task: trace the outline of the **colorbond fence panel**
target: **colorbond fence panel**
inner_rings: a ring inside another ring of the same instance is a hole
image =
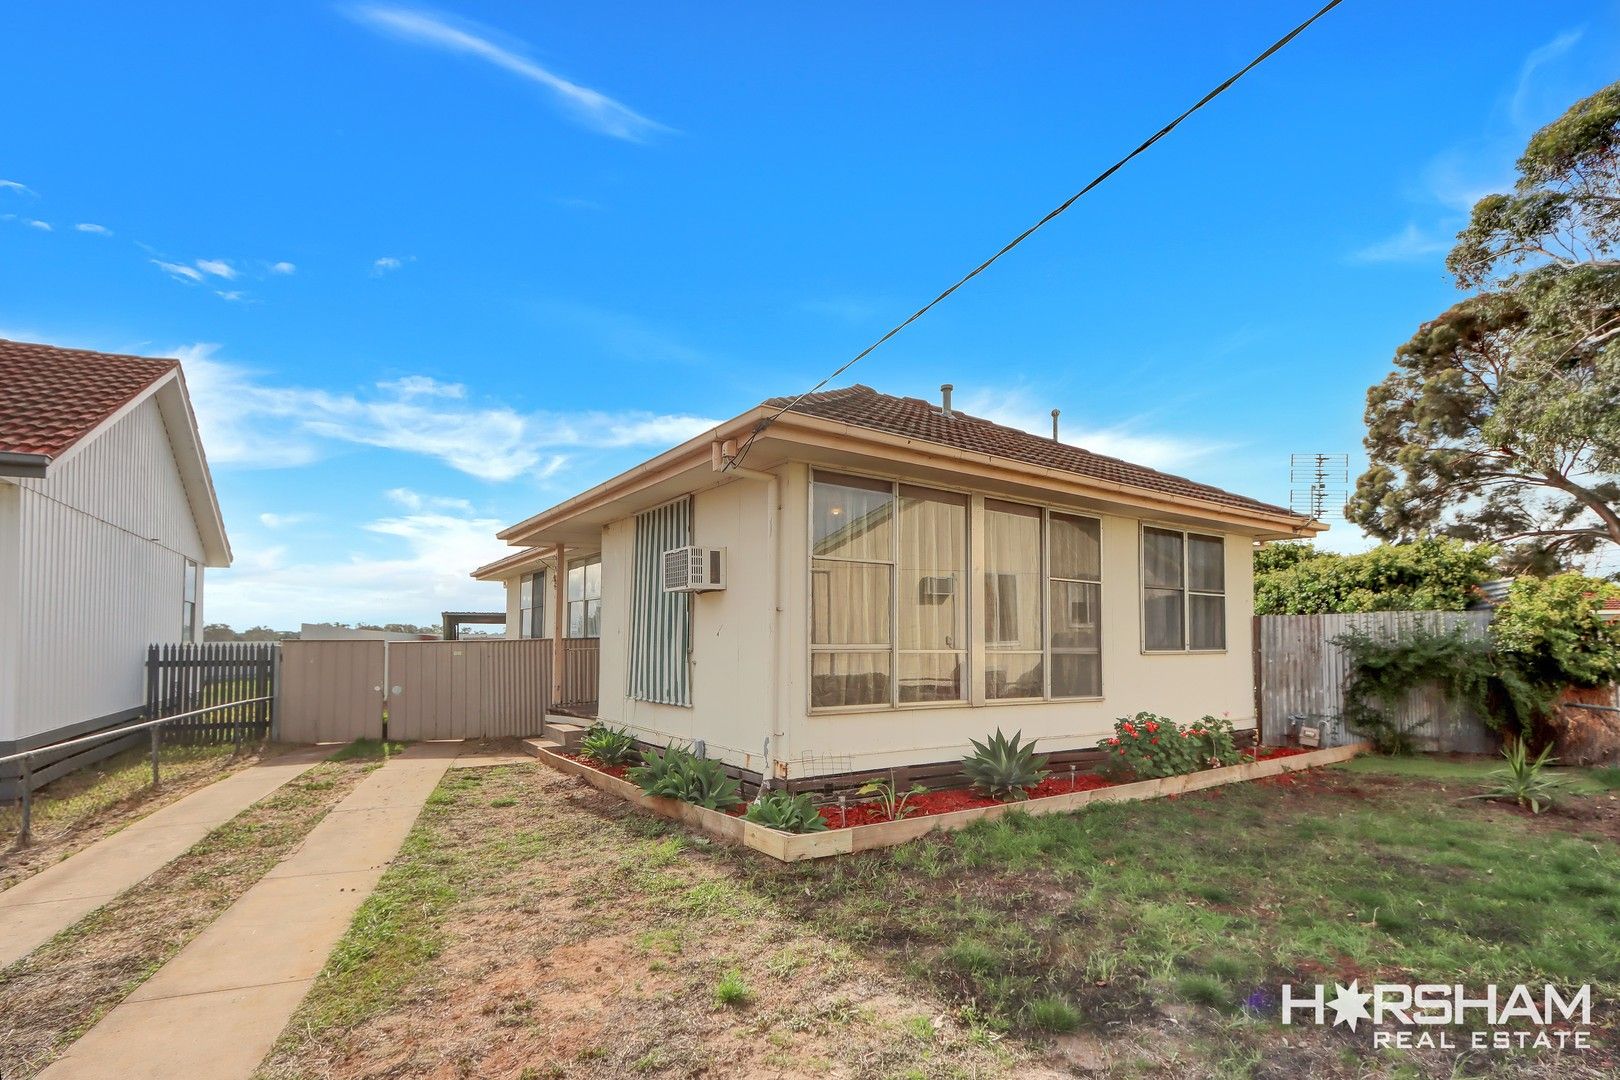
[[[592,703],[599,701],[600,641],[595,638],[571,638],[564,641],[565,657],[562,691],[560,703],[569,704]]]
[[[386,642],[378,641],[289,641],[281,644],[282,658],[277,700],[277,739],[290,742],[347,742],[359,738],[383,737],[383,694],[385,675]]]
[[[1351,630],[1394,635],[1416,627],[1439,632],[1461,626],[1468,634],[1484,636],[1492,613],[1482,612],[1383,612],[1298,616],[1260,616],[1257,635],[1259,699],[1263,741],[1277,746],[1287,742],[1291,714],[1332,721],[1326,745],[1344,745],[1363,737],[1346,730],[1341,718],[1348,657],[1334,640]],[[1396,719],[1410,731],[1424,750],[1481,753],[1495,752],[1500,738],[1466,707],[1448,701],[1436,686],[1415,689],[1397,706]]]
[[[547,706],[550,681],[550,641],[540,640],[464,641],[391,643],[389,649],[389,699],[388,737],[418,740],[540,735]]]

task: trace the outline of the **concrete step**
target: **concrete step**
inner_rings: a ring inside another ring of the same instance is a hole
[[[584,725],[564,722],[553,721],[548,718],[542,727],[545,737],[561,744],[567,751],[571,752],[577,749],[587,729]]]
[[[542,750],[558,753],[564,752],[565,748],[561,742],[545,738],[526,738],[521,741],[521,745],[524,752],[533,757],[539,757]]]

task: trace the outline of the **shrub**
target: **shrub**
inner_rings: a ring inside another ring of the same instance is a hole
[[[919,783],[915,783],[906,791],[902,793],[897,792],[892,776],[889,780],[871,780],[858,789],[858,794],[864,796],[876,796],[875,800],[886,821],[899,820],[910,814],[913,809],[907,805],[911,796],[926,793],[928,789]]]
[[[641,752],[642,764],[627,771],[627,778],[649,795],[676,799],[715,810],[729,809],[742,801],[738,782],[727,776],[719,762],[697,757],[689,751],[672,745],[662,752],[652,749]]]
[[[1468,797],[1511,801],[1537,815],[1543,807],[1552,805],[1555,793],[1565,785],[1563,779],[1549,774],[1543,774],[1543,769],[1556,759],[1550,758],[1551,746],[1545,747],[1537,757],[1531,759],[1523,741],[1517,739],[1503,751],[1506,766],[1490,773],[1496,785],[1486,793]]]
[[[593,725],[582,738],[580,746],[581,756],[587,757],[605,766],[621,765],[630,761],[635,751],[634,739],[628,732],[598,723]]]
[[[807,794],[791,795],[784,791],[772,791],[762,793],[747,809],[744,816],[747,820],[766,827],[793,833],[804,833],[824,831],[829,827]]]
[[[1311,614],[1405,610],[1464,610],[1473,598],[1476,587],[1495,576],[1491,563],[1497,549],[1488,544],[1472,545],[1449,538],[1425,538],[1407,544],[1383,545],[1352,556],[1332,553],[1297,544],[1266,545],[1255,553],[1255,614]]]
[[[1570,573],[1546,578],[1521,578],[1513,582],[1506,600],[1498,609],[1490,627],[1491,639],[1504,662],[1512,664],[1531,682],[1552,686],[1596,687],[1620,680],[1620,621],[1604,621],[1600,615],[1605,598],[1620,596],[1620,586]]]
[[[1049,773],[1044,767],[1047,757],[1033,753],[1033,741],[1020,746],[1021,732],[1016,732],[1009,741],[999,729],[983,743],[970,739],[974,752],[963,759],[963,767],[973,787],[992,797],[1008,801],[1027,799],[1027,789],[1038,785]]]
[[[1114,735],[1098,742],[1104,754],[1103,772],[1115,776],[1130,774],[1140,779],[1156,779],[1237,763],[1241,760],[1230,721],[1208,716],[1183,728],[1170,719],[1140,711],[1134,717],[1118,719],[1115,724]]]

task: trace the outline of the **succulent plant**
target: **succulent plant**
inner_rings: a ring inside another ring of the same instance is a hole
[[[719,761],[698,757],[683,748],[672,746],[663,751],[649,749],[641,753],[642,764],[629,769],[626,777],[649,795],[676,799],[711,809],[726,810],[742,802],[739,783],[727,775]]]
[[[793,833],[819,832],[827,829],[827,824],[814,805],[809,794],[791,795],[784,791],[768,791],[763,793],[748,808],[744,816],[749,821],[767,827]]]
[[[1048,758],[1034,753],[1033,740],[1021,745],[1021,732],[1016,732],[1009,740],[999,729],[984,742],[970,740],[975,751],[963,759],[963,768],[973,787],[992,797],[1008,801],[1027,799],[1027,789],[1036,786],[1050,773],[1044,767]]]
[[[616,766],[630,761],[635,751],[634,739],[628,732],[601,724],[594,724],[581,739],[580,754],[606,766]]]

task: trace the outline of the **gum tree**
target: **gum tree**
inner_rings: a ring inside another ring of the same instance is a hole
[[[1366,447],[1371,461],[1346,509],[1348,517],[1379,538],[1399,542],[1434,533],[1506,545],[1513,568],[1548,571],[1620,540],[1620,251],[1620,91],[1619,82],[1578,103],[1532,138],[1518,163],[1519,179],[1513,191],[1480,199],[1446,262],[1460,286],[1475,293],[1425,325],[1395,353],[1395,371],[1368,391]]]

